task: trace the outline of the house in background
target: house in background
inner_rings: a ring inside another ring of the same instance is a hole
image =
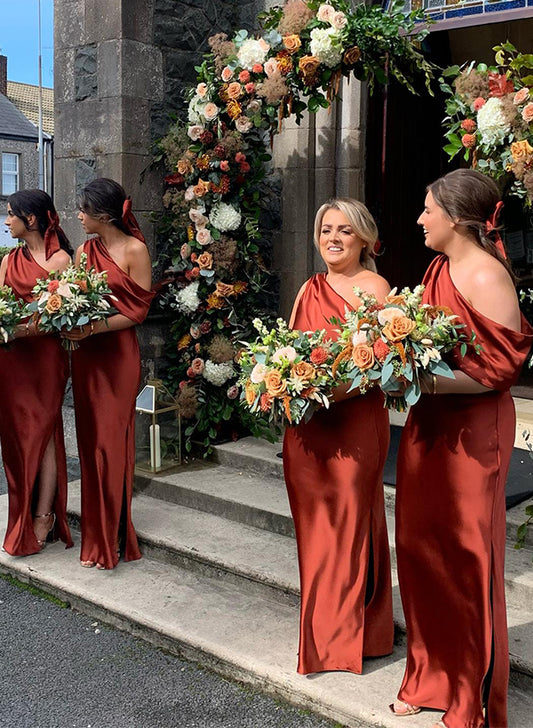
[[[37,124],[38,114],[38,88],[24,84],[7,82],[7,58],[0,55],[0,247],[8,247],[15,244],[5,227],[7,197],[21,188],[37,188],[39,184],[39,160],[38,145],[39,137]],[[48,119],[48,127],[43,123],[43,145],[45,164],[45,190],[50,191],[52,187],[53,97],[51,102],[52,112],[52,134],[46,130],[50,128]],[[45,99],[49,96],[43,92],[43,122],[45,118]]]

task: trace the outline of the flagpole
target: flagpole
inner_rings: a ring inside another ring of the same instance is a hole
[[[39,139],[38,143],[39,161],[39,189],[45,190],[44,165],[43,132],[43,110],[42,87],[42,42],[41,19],[41,0],[38,0],[38,63],[39,83],[38,106],[38,129]]]

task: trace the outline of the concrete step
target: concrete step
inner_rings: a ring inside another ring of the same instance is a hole
[[[76,548],[66,551],[60,543],[49,545],[42,554],[17,559],[0,552],[0,570],[45,590],[95,618],[150,641],[156,645],[213,669],[226,676],[254,686],[264,692],[320,714],[348,728],[397,728],[397,719],[387,709],[400,683],[404,668],[403,650],[397,647],[390,657],[365,661],[365,675],[358,676],[347,673],[326,673],[306,678],[295,673],[297,644],[297,607],[250,592],[233,584],[148,558],[128,564],[121,563],[115,570],[108,572],[80,568],[78,564],[79,538],[76,534]],[[520,685],[512,685],[510,691],[510,725],[514,728],[529,728],[533,713],[533,694]],[[409,719],[410,728],[425,728],[440,717],[440,712],[424,712]],[[5,516],[5,498],[0,505],[2,520]]]
[[[215,515],[143,495],[136,495],[133,506],[134,521],[143,553],[148,557],[235,585],[254,594],[297,606],[300,593],[295,539]],[[523,607],[533,603],[533,571],[530,567],[531,552],[512,551],[508,560],[506,577],[512,668],[533,678],[533,611]],[[393,569],[394,599],[394,617],[398,630],[397,639],[401,642],[405,626],[394,564],[393,524],[389,523]],[[76,525],[79,521],[80,507],[79,483],[73,483],[69,489],[69,511]]]
[[[224,443],[215,447],[214,461],[227,467],[251,475],[255,474],[268,477],[271,482],[277,479],[283,480],[283,467],[281,458],[277,457],[277,453],[281,452],[281,443],[274,444],[250,436],[236,442]],[[507,511],[507,539],[514,546],[518,526],[526,520],[525,511],[525,506],[533,504],[533,498],[516,505]],[[394,487],[385,483],[385,500],[387,508],[392,511],[394,508],[396,492]],[[527,546],[533,547],[533,527],[529,527],[525,542]],[[529,457],[527,452],[523,456],[527,461]]]

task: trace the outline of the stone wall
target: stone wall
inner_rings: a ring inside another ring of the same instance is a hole
[[[20,189],[27,188],[34,188],[38,187],[39,178],[38,163],[38,153],[35,141],[24,141],[2,138],[0,141],[0,156],[2,152],[19,154],[19,183]],[[6,196],[1,194],[2,190],[0,184],[0,200],[5,202]],[[2,213],[6,210],[2,208]]]

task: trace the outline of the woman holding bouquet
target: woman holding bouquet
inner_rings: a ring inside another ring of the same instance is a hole
[[[68,358],[58,336],[41,334],[33,321],[29,320],[16,328],[15,338],[6,349],[0,349],[0,441],[8,486],[9,514],[3,549],[12,555],[21,556],[39,552],[54,533],[69,547],[72,541],[66,517],[67,474],[61,410],[68,373]],[[24,241],[24,245],[16,248],[3,258],[0,267],[0,284],[9,286],[17,297],[28,303],[32,300],[32,290],[38,279],[47,278],[49,273],[67,268],[71,261],[72,249],[62,229],[53,203],[49,195],[40,190],[21,190],[8,197],[6,224],[13,238]]]
[[[402,438],[398,462],[396,537],[399,579],[408,633],[408,652],[405,676],[393,711],[400,716],[418,712],[421,706],[445,711],[437,726],[449,728],[505,728],[507,724],[508,645],[504,586],[504,559],[506,534],[505,483],[514,440],[515,412],[509,388],[515,383],[533,341],[531,328],[520,313],[511,270],[495,227],[501,203],[495,182],[478,172],[462,169],[450,173],[429,186],[419,224],[423,226],[426,246],[440,253],[426,272],[424,299],[428,304],[451,308],[483,348],[479,355],[472,349],[462,358],[458,352],[452,355],[455,379],[434,376],[426,380],[427,393],[411,410]]]
[[[141,558],[131,517],[131,504],[133,485],[135,400],[140,380],[140,354],[134,327],[145,319],[153,296],[151,292],[151,262],[144,238],[131,211],[131,202],[120,185],[113,180],[101,178],[90,183],[81,193],[79,219],[86,233],[96,235],[78,249],[76,259],[79,264],[82,251],[87,254],[87,267],[94,267],[98,272],[107,271],[109,286],[116,298],[112,303],[118,312],[107,319],[90,323],[64,335],[81,344],[72,354],[72,375],[81,476],[82,513],[81,520],[82,541],[81,566],[111,569],[117,565],[121,549],[126,562]]]
[[[328,409],[321,409],[307,422],[286,430],[283,451],[284,472],[297,536],[301,590],[300,641],[298,672],[305,673],[338,670],[361,673],[363,657],[390,654],[393,646],[392,598],[388,540],[385,519],[382,475],[389,442],[389,423],[381,391],[376,387],[361,397],[357,391],[346,394],[348,385],[341,385],[335,392],[335,403]],[[315,243],[327,267],[327,273],[316,274],[302,286],[293,308],[290,326],[305,331],[325,328],[332,338],[336,336],[336,328],[329,318],[344,319],[346,308],[358,308],[359,302],[353,291],[354,285],[374,295],[382,302],[390,291],[388,283],[376,273],[373,255],[378,233],[375,222],[365,206],[352,199],[337,199],[327,203],[318,210],[315,221]]]

